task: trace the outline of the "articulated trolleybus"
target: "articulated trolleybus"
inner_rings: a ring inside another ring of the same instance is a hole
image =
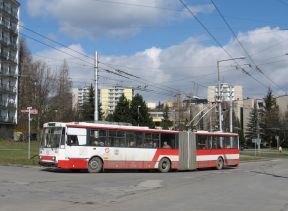
[[[173,169],[184,170],[190,170],[200,168],[215,167],[218,169],[228,166],[237,166],[239,163],[239,139],[238,134],[230,133],[200,131],[196,132],[188,131],[183,132],[177,131],[148,129],[148,127],[140,127],[102,122],[93,123],[79,122],[64,123],[58,122],[44,123],[43,136],[39,153],[40,161],[40,165],[65,169],[86,169],[92,173],[97,173],[107,169],[157,169],[161,172],[167,172]]]

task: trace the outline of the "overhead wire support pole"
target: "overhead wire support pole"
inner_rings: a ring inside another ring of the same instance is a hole
[[[217,61],[217,65],[218,79],[218,92],[217,96],[218,95],[217,99],[218,107],[219,123],[219,131],[222,131],[222,104],[221,106],[222,101],[220,87],[221,89],[220,74],[220,70],[219,65],[220,61]]]
[[[98,62],[99,64],[98,59],[98,53],[96,50],[95,55],[95,63],[94,67],[95,71],[95,94],[94,92],[95,96],[95,103],[94,116],[94,120],[97,121],[98,121]]]
[[[230,61],[233,60],[233,61],[236,60],[241,59],[239,60],[247,58],[245,57],[236,57],[238,58],[233,58],[222,60],[217,60],[217,65],[218,81],[218,99],[217,99],[219,115],[219,131],[222,131],[222,104],[221,106],[222,100],[221,92],[220,88],[221,90],[220,74],[220,66],[219,68],[220,62]]]
[[[229,119],[230,125],[229,123],[230,127],[229,127],[231,134],[233,131],[233,96],[232,87],[231,85],[229,89],[230,101],[229,115]]]

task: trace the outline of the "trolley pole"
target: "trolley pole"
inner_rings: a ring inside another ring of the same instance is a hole
[[[94,116],[94,120],[97,121],[98,121],[98,53],[96,50],[95,57],[95,66],[94,64],[95,72],[95,103]]]

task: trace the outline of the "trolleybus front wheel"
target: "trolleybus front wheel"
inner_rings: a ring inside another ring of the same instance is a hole
[[[102,160],[98,157],[93,157],[93,158],[89,160],[88,165],[88,171],[91,173],[98,173],[102,171],[103,169],[103,164]]]
[[[167,158],[162,158],[159,163],[159,164],[158,168],[160,172],[165,173],[170,171],[171,169],[171,163],[169,159]]]
[[[217,160],[216,168],[219,170],[221,170],[224,166],[224,161],[222,157],[219,157]]]

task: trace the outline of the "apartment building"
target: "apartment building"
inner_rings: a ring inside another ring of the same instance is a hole
[[[89,94],[89,87],[85,87],[81,88],[73,88],[72,91],[72,108],[74,111],[78,111],[81,106],[83,106],[85,100],[88,98]]]
[[[220,93],[222,101],[223,102],[230,102],[231,99],[233,102],[233,109],[235,113],[235,114],[240,121],[241,117],[241,109],[243,106],[243,87],[241,86],[231,86],[227,83],[221,83],[220,88]],[[219,94],[218,88],[219,90],[218,86],[209,86],[208,89],[208,102],[217,102],[218,92]]]
[[[256,108],[259,110],[263,110],[265,104],[263,99],[252,99],[248,98],[243,100],[243,127],[244,135],[246,135],[246,132],[248,128],[248,125],[250,117],[251,112],[254,108],[254,105],[256,105]]]
[[[20,5],[18,1],[14,0],[0,0],[0,133],[2,137],[10,135],[12,128],[17,124],[18,84],[18,79],[19,43],[19,11]]]
[[[124,95],[128,100],[132,101],[132,99],[134,95],[134,90],[131,88],[126,88],[120,87],[114,86],[116,87],[102,88],[100,91],[100,100],[102,111],[103,112],[105,117],[109,114],[112,114],[114,111],[116,106],[119,101],[119,100],[123,93]]]

